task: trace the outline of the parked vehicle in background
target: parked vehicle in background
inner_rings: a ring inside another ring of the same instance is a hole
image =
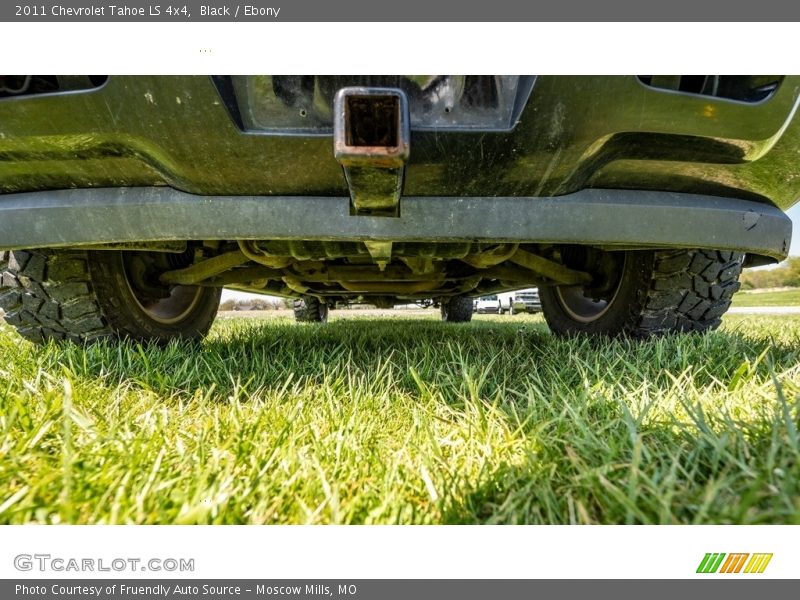
[[[530,314],[541,312],[542,308],[537,287],[525,290],[521,290],[515,293],[514,294],[512,305],[512,314],[525,312]]]
[[[503,292],[497,294],[499,302],[499,314],[503,314],[508,313],[513,314],[513,306],[514,292]]]
[[[473,312],[484,314],[512,314],[523,312],[534,313],[541,312],[541,303],[539,299],[538,290],[536,288],[489,295],[480,297],[473,299],[472,308]]]
[[[489,313],[494,314],[501,314],[501,308],[500,301],[497,295],[480,296],[477,300],[476,307],[476,313],[483,314]]]

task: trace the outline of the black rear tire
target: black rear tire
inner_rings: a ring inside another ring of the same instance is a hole
[[[702,250],[666,250],[662,251],[625,251],[617,285],[603,299],[594,299],[584,294],[584,290],[577,286],[541,287],[539,291],[544,316],[551,330],[557,334],[574,334],[583,333],[615,336],[624,335],[641,338],[673,332],[708,331],[720,326],[722,316],[729,308],[733,294],[739,289],[738,278],[742,270],[743,254],[724,251]]]
[[[471,321],[473,310],[473,303],[471,298],[462,296],[456,296],[441,304],[441,316],[443,321],[450,322],[467,322]]]
[[[309,322],[326,323],[328,318],[329,306],[315,297],[308,296],[294,301],[294,314],[296,322]]]
[[[52,339],[82,342],[110,336],[125,337],[144,342],[151,341],[165,343],[172,339],[200,339],[208,332],[218,308],[222,288],[204,288],[185,286],[163,287],[163,298],[148,297],[133,284],[126,267],[126,253],[113,251],[67,251],[34,250],[0,252],[0,306],[5,312],[5,320],[27,339],[39,343]]]

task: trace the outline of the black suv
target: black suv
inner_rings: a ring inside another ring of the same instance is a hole
[[[778,262],[788,255],[792,224],[784,213],[800,196],[800,124],[796,118],[800,78],[785,76],[186,76],[27,76],[0,76],[0,303],[6,318],[25,338],[86,340],[111,335],[158,341],[203,336],[214,319],[222,287],[294,298],[298,320],[325,321],[329,306],[358,301],[383,306],[434,299],[446,321],[470,321],[473,298],[537,286],[546,320],[555,332],[644,335],[714,328],[729,306],[742,267]]]

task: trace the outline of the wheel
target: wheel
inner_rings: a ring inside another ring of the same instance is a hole
[[[314,322],[323,323],[327,322],[328,314],[329,310],[328,305],[322,302],[316,297],[307,296],[294,301],[294,314],[296,322]]]
[[[665,250],[661,251],[633,251],[606,253],[614,258],[604,258],[605,272],[600,278],[602,288],[588,289],[578,286],[541,287],[540,298],[544,316],[552,331],[558,334],[582,333],[644,337],[672,332],[705,331],[718,327],[722,316],[729,308],[732,296],[739,288],[738,278],[742,269],[743,255],[738,253],[706,250]]]
[[[51,339],[81,342],[109,336],[127,337],[139,341],[165,343],[173,338],[196,339],[203,337],[210,327],[218,309],[221,289],[190,286],[166,286],[158,283],[154,260],[168,260],[158,253],[103,251],[61,251],[35,250],[25,251],[0,252],[0,306],[5,310],[5,320],[27,339],[40,343]]]
[[[442,320],[448,322],[467,322],[471,321],[472,315],[472,299],[461,296],[456,296],[441,304],[441,312]]]

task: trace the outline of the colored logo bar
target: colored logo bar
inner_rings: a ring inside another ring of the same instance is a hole
[[[724,553],[706,553],[696,570],[697,573],[724,573],[728,574],[739,573],[763,573],[773,556],[773,553],[732,553],[728,554]]]

